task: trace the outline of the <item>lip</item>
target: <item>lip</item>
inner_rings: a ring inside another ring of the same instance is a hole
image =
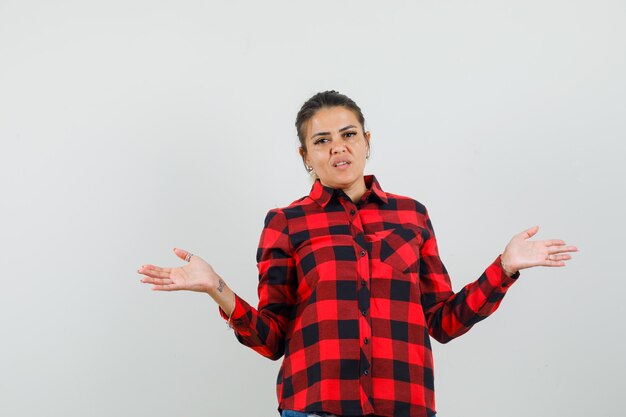
[[[344,159],[338,159],[334,161],[330,164],[335,168],[342,169],[349,166],[352,162],[350,160]],[[345,162],[346,164],[339,166],[337,166],[338,163],[342,163],[340,162]]]

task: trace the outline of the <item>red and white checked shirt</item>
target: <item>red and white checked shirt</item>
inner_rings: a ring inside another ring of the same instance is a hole
[[[237,296],[231,323],[238,341],[274,361],[285,355],[277,380],[278,408],[306,412],[325,412],[341,416],[370,415],[396,417],[405,416],[426,417],[435,415],[433,361],[429,335],[444,343],[467,332],[472,326],[496,310],[509,287],[520,274],[508,277],[502,269],[499,256],[475,282],[469,284],[456,294],[452,291],[449,276],[440,258],[432,225],[425,207],[413,199],[384,192],[373,176],[366,176],[367,191],[356,205],[343,191],[325,187],[317,179],[308,195],[283,208],[270,210],[266,217],[257,255],[259,275],[259,303],[256,309]]]

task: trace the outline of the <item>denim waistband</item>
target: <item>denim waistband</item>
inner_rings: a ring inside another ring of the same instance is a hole
[[[337,416],[333,414],[323,413],[306,413],[289,410],[283,410],[281,416],[282,417],[337,417]]]
[[[327,413],[320,412],[310,413],[306,413],[289,410],[283,410],[281,414],[281,417],[339,417],[335,415]],[[437,416],[432,416],[435,417]]]

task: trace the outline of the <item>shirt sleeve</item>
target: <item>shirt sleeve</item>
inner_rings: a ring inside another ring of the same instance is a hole
[[[258,295],[259,299],[258,308],[254,308],[236,294],[235,297],[235,308],[231,317],[231,325],[239,341],[262,355],[274,360],[278,359],[284,354],[285,344],[285,334],[292,308],[295,303],[295,265],[290,244],[287,220],[283,212],[277,208],[269,211],[265,219],[265,224],[260,239],[257,255],[257,265],[259,273]],[[219,312],[224,319],[229,318],[220,307]]]
[[[424,312],[430,335],[441,343],[445,343],[467,332],[473,325],[489,316],[497,309],[508,289],[516,280],[520,276],[518,271],[510,278],[503,270],[499,256],[492,262],[477,280],[467,285],[457,293],[452,292],[451,282],[447,271],[440,258],[433,228],[427,211],[426,222],[427,229],[426,238],[420,250],[420,286],[422,307]]]

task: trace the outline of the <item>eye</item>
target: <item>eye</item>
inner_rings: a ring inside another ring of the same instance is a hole
[[[327,143],[328,141],[328,139],[326,138],[319,138],[314,141],[314,145],[317,145],[321,143]]]
[[[355,132],[347,132],[346,131],[345,136],[349,138],[357,135],[357,133]]]

